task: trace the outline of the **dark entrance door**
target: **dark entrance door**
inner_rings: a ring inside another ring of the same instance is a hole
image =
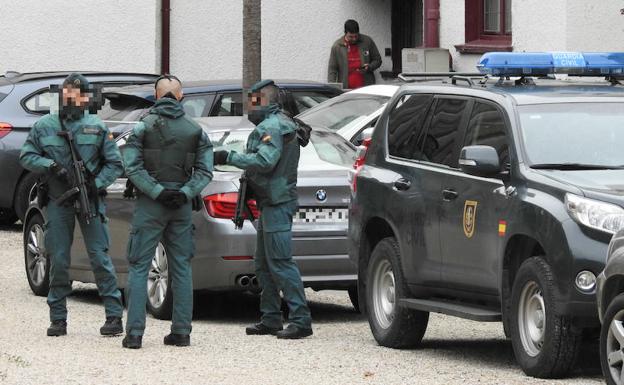
[[[392,38],[392,49],[393,73],[395,76],[402,72],[402,63],[401,50],[404,48],[411,48],[418,47],[423,45],[423,22],[424,18],[423,9],[423,0],[393,0],[392,5],[392,17],[391,15],[392,28],[391,32]]]

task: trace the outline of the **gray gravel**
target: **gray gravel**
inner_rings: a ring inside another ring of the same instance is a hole
[[[595,346],[589,347],[572,378],[556,381],[538,380],[526,377],[515,363],[510,342],[505,339],[500,324],[479,323],[433,314],[421,349],[413,350],[395,350],[379,347],[372,337],[366,320],[352,310],[346,293],[333,291],[319,292],[307,291],[314,320],[314,337],[297,341],[283,341],[267,336],[252,337],[244,335],[244,326],[257,320],[257,298],[247,295],[203,295],[196,299],[191,348],[177,348],[164,346],[161,339],[168,333],[169,323],[148,317],[147,328],[142,349],[137,351],[121,349],[121,337],[105,338],[97,333],[105,316],[94,286],[74,283],[74,293],[68,303],[70,314],[68,336],[53,338],[44,336],[48,321],[48,310],[45,299],[32,294],[25,279],[20,227],[0,228],[0,323],[0,384],[314,384],[602,384]]]

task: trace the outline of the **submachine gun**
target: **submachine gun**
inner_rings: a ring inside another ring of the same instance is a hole
[[[76,202],[78,206],[79,214],[85,221],[88,225],[92,219],[98,215],[92,211],[89,200],[87,180],[87,171],[83,160],[75,147],[73,133],[66,129],[61,119],[62,130],[57,133],[57,135],[64,138],[69,145],[72,159],[72,166],[70,172],[70,179],[72,187],[56,199],[56,203],[60,205],[77,196]]]
[[[253,222],[255,219],[248,202],[248,181],[247,177],[246,172],[243,172],[239,180],[240,183],[237,201],[233,221],[235,225],[235,229],[241,230],[245,219],[248,218]]]

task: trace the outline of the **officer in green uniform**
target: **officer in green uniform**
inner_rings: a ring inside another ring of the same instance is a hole
[[[166,250],[173,297],[173,308],[171,333],[164,338],[164,345],[189,346],[190,342],[193,300],[191,261],[194,251],[192,212],[192,201],[212,179],[213,159],[212,144],[199,125],[186,115],[180,101],[183,95],[180,81],[175,76],[167,75],[158,79],[155,84],[157,101],[146,116],[134,128],[123,154],[124,164],[127,176],[139,192],[134,215],[128,248],[129,273],[128,282],[128,311],[125,337],[122,343],[123,347],[137,349],[141,347],[145,325],[148,275],[157,244],[161,240]]]
[[[121,319],[123,308],[114,268],[107,252],[109,248],[109,234],[103,197],[107,188],[123,171],[120,153],[107,128],[97,116],[89,113],[94,105],[93,90],[84,76],[74,73],[64,80],[59,97],[59,112],[45,115],[35,123],[21,151],[20,162],[23,167],[46,177],[49,201],[46,208],[45,247],[50,257],[49,290],[47,301],[50,308],[51,324],[47,331],[47,336],[61,336],[67,333],[67,317],[66,298],[71,292],[71,285],[68,273],[70,262],[70,250],[73,239],[76,214],[76,199],[63,202],[54,201],[72,187],[72,159],[69,145],[65,139],[57,134],[65,130],[72,132],[77,151],[85,163],[90,187],[89,195],[92,211],[98,215],[88,222],[81,216],[77,216],[99,291],[105,306],[106,322],[100,330],[102,335],[113,335],[124,333]]]
[[[249,185],[253,191],[261,213],[258,223],[255,259],[256,274],[262,287],[260,309],[262,313],[261,322],[246,328],[246,333],[250,335],[274,334],[279,338],[292,339],[302,338],[312,335],[311,319],[299,270],[292,258],[292,218],[297,209],[297,172],[300,150],[296,135],[296,124],[279,110],[279,90],[270,79],[257,83],[252,87],[248,106],[249,120],[257,126],[248,139],[245,153],[221,151],[215,152],[215,164],[228,164],[246,170]],[[280,308],[281,302],[280,289],[289,307],[289,326],[283,330]]]

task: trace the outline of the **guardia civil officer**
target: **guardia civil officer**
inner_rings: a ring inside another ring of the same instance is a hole
[[[246,333],[250,335],[260,335],[273,334],[279,338],[292,339],[302,338],[312,335],[311,319],[299,270],[292,258],[291,239],[292,218],[297,209],[297,170],[300,153],[299,144],[296,137],[296,125],[292,120],[281,112],[278,104],[279,90],[271,80],[264,80],[252,86],[248,102],[249,120],[257,126],[248,138],[245,153],[221,151],[215,152],[215,164],[229,164],[246,170],[249,184],[255,196],[261,213],[258,224],[255,263],[256,274],[262,287],[260,309],[262,313],[261,322],[246,328]],[[289,307],[289,326],[283,330],[280,308],[281,302],[280,289]]]
[[[171,333],[164,338],[164,345],[189,346],[190,341],[193,301],[193,292],[191,264],[194,248],[192,225],[192,201],[212,179],[213,159],[212,145],[200,126],[186,115],[180,101],[183,95],[180,81],[174,76],[166,75],[159,78],[155,84],[156,102],[147,115],[134,128],[127,142],[123,157],[126,174],[139,192],[136,204],[128,248],[129,273],[128,282],[128,311],[125,337],[122,343],[123,347],[137,349],[141,347],[145,326],[148,274],[157,244],[161,239],[167,253],[173,300],[173,308]]]
[[[51,324],[47,331],[47,336],[59,336],[67,334],[67,318],[66,297],[72,292],[68,271],[76,216],[80,225],[100,296],[104,302],[106,321],[99,331],[103,335],[114,335],[123,333],[121,317],[123,308],[114,268],[107,252],[109,248],[109,237],[104,198],[106,189],[123,171],[120,153],[107,128],[97,116],[89,113],[89,106],[93,106],[93,90],[84,76],[74,72],[64,80],[59,97],[59,112],[45,115],[34,124],[21,151],[20,164],[30,171],[43,174],[48,189],[48,199],[43,198],[40,204],[45,205],[47,200],[45,247],[50,257],[49,292],[47,300],[50,310]],[[59,202],[55,200],[72,187],[72,159],[69,145],[66,139],[58,134],[65,129],[73,134],[76,150],[85,163],[87,178],[89,182],[89,198],[92,210],[97,216],[88,221],[81,215],[77,216],[76,199]]]

